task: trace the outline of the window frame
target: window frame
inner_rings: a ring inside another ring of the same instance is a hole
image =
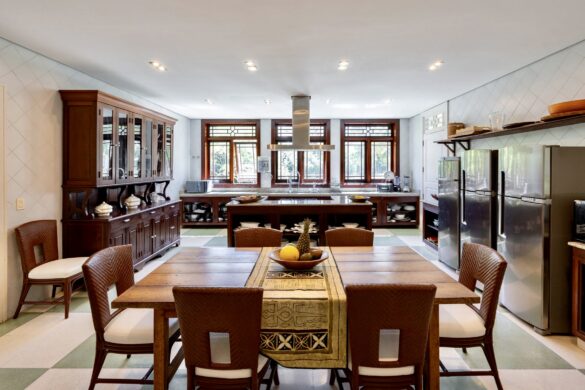
[[[400,175],[400,119],[345,119],[340,121],[340,185],[347,187],[368,187],[385,181],[382,179],[372,179],[372,142],[391,142],[392,155],[391,166],[390,168],[396,176]],[[365,154],[363,162],[365,166],[365,180],[346,180],[345,173],[345,148],[346,142],[356,141],[365,142]],[[374,125],[376,124],[390,125],[392,132],[392,136],[346,136],[346,126],[351,125]]]
[[[248,141],[255,142],[256,146],[256,158],[260,157],[260,139],[261,133],[260,120],[252,119],[212,119],[214,120],[207,119],[201,121],[201,139],[202,155],[201,164],[202,179],[209,180],[210,174],[210,143],[215,141],[224,142],[226,141],[230,143],[230,153],[229,170],[230,168],[229,180],[216,181],[214,178],[214,187],[223,188],[231,187],[258,188],[261,186],[261,175],[257,172],[257,184],[234,183],[234,169],[236,165],[235,141]],[[253,125],[256,129],[255,136],[251,137],[239,136],[241,137],[209,137],[209,131],[210,127],[219,125],[229,126],[238,125]]]
[[[328,187],[330,184],[330,173],[331,169],[330,164],[330,152],[321,152],[324,154],[323,159],[323,171],[324,180],[320,181],[312,179],[304,180],[304,151],[297,151],[297,165],[301,175],[300,185],[314,185],[317,187]],[[278,151],[271,151],[271,163],[272,177],[271,181],[272,187],[283,187],[288,185],[287,180],[278,180],[277,176],[278,172]],[[283,139],[278,139],[278,134],[277,130],[279,125],[285,125],[292,126],[292,119],[276,119],[271,121],[271,144],[276,144]],[[322,125],[325,127],[323,140],[324,144],[329,145],[331,141],[330,120],[328,119],[310,119],[310,125]]]

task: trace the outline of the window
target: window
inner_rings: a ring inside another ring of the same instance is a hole
[[[259,182],[259,176],[257,172],[257,158],[259,150],[260,136],[260,130],[259,121],[234,121],[208,120],[202,122],[202,139],[204,147],[203,169],[204,177],[217,183],[232,184],[247,186],[257,186]]]
[[[399,176],[399,166],[398,161],[399,153],[398,148],[399,120],[370,120],[352,121],[346,120],[341,122],[341,159],[342,163],[341,172],[342,183],[347,185],[356,184],[366,184],[384,181],[384,172],[392,171]]]
[[[280,184],[287,183],[289,179],[295,181],[299,180],[300,173],[300,183],[311,184],[325,185],[329,184],[329,153],[320,151],[276,151],[272,153],[272,160],[273,184]],[[292,123],[289,121],[272,121],[272,143],[281,145],[292,144]],[[329,121],[322,121],[317,120],[311,121],[310,130],[310,142],[317,144],[329,144],[330,140]]]

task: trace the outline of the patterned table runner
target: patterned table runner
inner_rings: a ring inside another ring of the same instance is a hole
[[[261,346],[262,353],[270,357],[283,366],[295,368],[325,368],[346,367],[346,298],[340,275],[335,262],[328,248],[322,248],[329,253],[329,258],[310,271],[290,271],[270,260],[269,254],[274,248],[264,248],[247,282],[246,287],[260,287],[264,288]]]

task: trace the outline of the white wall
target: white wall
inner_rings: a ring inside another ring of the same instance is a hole
[[[171,196],[176,197],[189,173],[189,167],[183,161],[189,161],[190,123],[188,119],[139,97],[114,87],[22,47],[0,38],[0,84],[6,87],[6,142],[4,152],[6,160],[6,178],[2,185],[6,190],[8,245],[8,312],[12,313],[16,306],[20,292],[22,274],[13,228],[25,222],[38,219],[61,219],[62,149],[62,106],[58,89],[98,89],[178,119],[175,129],[174,170],[175,179],[169,188]],[[24,197],[26,209],[19,211],[15,210],[16,197]]]

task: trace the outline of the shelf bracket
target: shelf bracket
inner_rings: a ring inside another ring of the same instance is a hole
[[[462,149],[466,150],[466,151],[470,149],[470,141],[468,140],[457,140],[456,142]]]

